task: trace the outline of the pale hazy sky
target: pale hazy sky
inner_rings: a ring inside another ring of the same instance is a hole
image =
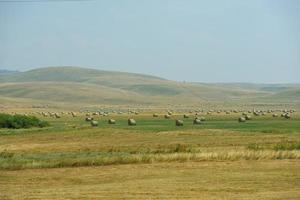
[[[113,0],[69,1],[55,2],[51,1],[11,2],[0,0],[0,69],[24,70],[49,66],[76,66],[150,74],[160,76],[168,79],[205,82],[300,82],[300,0],[168,0]]]

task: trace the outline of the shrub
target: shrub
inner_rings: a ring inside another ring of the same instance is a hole
[[[10,128],[17,129],[21,128],[40,127],[44,127],[49,125],[49,123],[45,121],[42,121],[37,118],[33,116],[16,115],[12,115],[0,113],[0,128]]]

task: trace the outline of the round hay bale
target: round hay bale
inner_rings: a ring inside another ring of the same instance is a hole
[[[154,117],[158,117],[158,114],[154,113],[153,116]]]
[[[238,121],[241,122],[246,122],[246,119],[243,117],[239,117]]]
[[[275,113],[271,116],[275,117],[278,117],[278,114]]]
[[[258,112],[254,112],[252,113],[256,116],[260,116],[261,114]]]
[[[172,116],[168,114],[164,115],[165,120],[166,119],[168,119]]]
[[[290,114],[288,113],[286,113],[284,117],[284,118],[289,119],[291,118]]]
[[[57,113],[55,113],[55,117],[57,118],[61,118],[61,116]]]
[[[183,121],[181,120],[176,120],[175,123],[176,126],[183,126]]]
[[[77,117],[77,114],[75,112],[71,112],[71,113],[73,117]]]
[[[188,118],[190,117],[186,114],[184,114],[183,116],[184,118]]]
[[[116,120],[112,119],[109,119],[108,122],[108,124],[116,124]]]
[[[198,118],[202,121],[206,121],[206,118],[202,116],[203,117]]]
[[[88,121],[92,121],[94,119],[91,117],[86,117],[85,120]]]
[[[252,119],[251,115],[246,115],[245,118],[247,120],[251,120]]]
[[[98,126],[98,121],[96,121],[92,120],[91,122],[91,126],[95,127]]]
[[[128,125],[131,126],[136,126],[136,121],[133,119],[128,119]]]
[[[202,124],[202,123],[201,119],[197,118],[195,118],[193,122],[193,124],[198,125]]]

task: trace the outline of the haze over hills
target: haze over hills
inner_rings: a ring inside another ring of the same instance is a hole
[[[4,104],[12,101],[17,102],[28,102],[26,103],[45,102],[84,105],[92,104],[95,105],[107,104],[122,105],[166,105],[170,104],[177,105],[181,104],[188,105],[202,105],[206,104],[231,105],[248,105],[265,104],[294,106],[298,107],[300,103],[300,84],[261,84],[239,83],[212,84],[202,83],[191,83],[172,81],[157,77],[147,75],[121,72],[105,71],[75,67],[47,67],[24,72],[0,74],[0,102]]]
[[[18,73],[18,71],[6,70],[1,70],[0,68],[0,75],[6,75]]]

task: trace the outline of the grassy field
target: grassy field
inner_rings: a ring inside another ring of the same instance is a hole
[[[153,118],[151,113],[143,113],[135,116],[126,114],[121,115],[113,114],[106,117],[100,116],[95,117],[99,122],[99,127],[92,127],[86,122],[83,114],[74,118],[69,115],[63,115],[60,119],[38,116],[50,122],[50,126],[45,128],[17,129],[0,129],[0,199],[141,199],[181,199],[185,198],[196,199],[300,199],[300,115],[296,113],[291,114],[291,119],[274,118],[269,114],[262,116],[257,116],[245,123],[238,123],[237,119],[241,113],[227,115],[214,113],[210,115],[205,115],[206,121],[200,125],[193,125],[193,115],[188,119],[184,119],[182,114],[174,114],[171,119],[164,119],[161,112],[158,118]],[[130,116],[137,120],[137,126],[127,126],[127,120]],[[181,127],[175,127],[175,119],[183,119],[185,125]],[[110,125],[106,122],[110,118],[115,118],[118,124]]]

